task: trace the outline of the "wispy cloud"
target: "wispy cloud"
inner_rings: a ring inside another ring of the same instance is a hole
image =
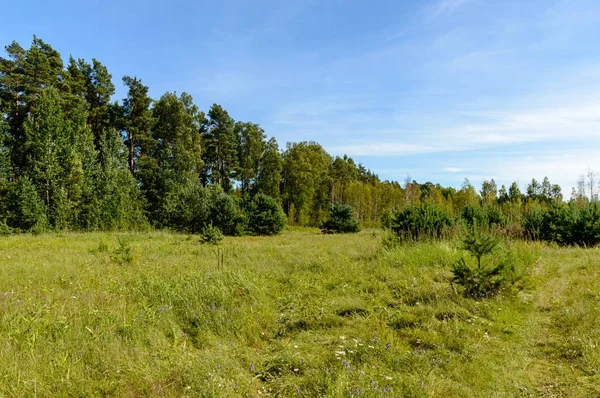
[[[463,169],[455,167],[446,167],[442,170],[444,170],[444,172],[453,173],[457,173],[463,171]]]
[[[432,6],[431,11],[431,17],[434,18],[451,15],[452,14],[467,3],[473,0],[440,0]]]

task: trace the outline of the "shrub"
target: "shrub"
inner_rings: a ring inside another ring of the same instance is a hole
[[[170,199],[166,202],[170,204],[167,211],[168,213],[168,221],[170,226],[179,231],[191,233],[199,233],[210,221],[212,197],[209,189],[202,187],[199,182],[194,182],[183,186],[178,190],[170,195]]]
[[[118,264],[123,265],[130,265],[134,263],[138,260],[139,256],[139,251],[135,248],[131,247],[127,241],[123,239],[119,239],[119,247],[113,251],[111,256],[111,260]],[[102,242],[98,248],[101,249],[102,247]]]
[[[15,231],[9,226],[8,226],[5,220],[1,220],[3,221],[0,221],[0,236],[4,236],[12,234]]]
[[[578,217],[576,218],[573,226],[572,227],[572,236],[574,243],[587,246],[594,246],[600,243],[600,202],[592,202],[579,211]]]
[[[213,226],[218,227],[223,234],[236,236],[244,234],[245,219],[243,214],[240,209],[238,201],[233,196],[228,195],[221,191],[217,191],[213,195],[212,205],[210,211],[211,215],[210,220]]]
[[[407,207],[403,210],[395,215],[392,221],[392,231],[398,235],[401,239],[413,239],[418,240],[426,237],[431,238],[441,238],[445,232],[447,228],[453,225],[453,220],[446,212],[439,208],[429,204],[423,204],[417,207],[413,206]]]
[[[526,232],[526,236],[532,239],[539,239],[556,243],[560,245],[570,245],[593,246],[600,244],[600,203],[594,202],[583,204],[583,207],[579,208],[574,204],[554,203],[547,211],[540,208],[534,208],[525,215],[523,225]]]
[[[321,224],[321,228],[324,233],[355,233],[360,231],[359,223],[354,219],[352,206],[347,205],[335,205],[330,208],[330,214],[328,219]]]
[[[476,266],[471,265],[463,258],[453,265],[452,270],[453,274],[452,283],[455,283],[463,287],[465,296],[475,298],[490,297],[509,287],[514,286],[522,277],[516,273],[512,259],[510,255],[506,255],[498,261],[489,260],[484,263],[482,261],[485,256],[492,255],[499,243],[499,239],[481,232],[475,222],[469,229],[466,235],[463,239],[463,249],[469,252],[476,261]]]
[[[462,210],[461,216],[467,223],[468,225],[472,225],[475,223],[480,226],[485,227],[502,226],[506,224],[506,218],[501,209],[497,206],[467,206]]]
[[[211,244],[214,245],[218,245],[224,238],[223,234],[219,228],[214,226],[212,224],[203,228],[201,232],[201,243]]]
[[[398,247],[401,243],[398,235],[388,230],[386,230],[383,235],[382,238],[382,244],[384,249],[388,250],[392,250]]]
[[[281,207],[275,199],[269,196],[262,194],[257,194],[250,204],[248,210],[247,219],[248,217],[248,229],[253,233],[259,235],[274,235],[279,233],[284,228],[286,221],[285,215]]]
[[[388,230],[392,228],[392,224],[394,216],[393,212],[391,211],[386,211],[381,214],[380,219],[380,224],[382,228]]]
[[[545,212],[542,208],[538,207],[534,207],[525,213],[523,220],[523,227],[525,234],[526,238],[534,240],[541,239],[542,230],[543,230]]]

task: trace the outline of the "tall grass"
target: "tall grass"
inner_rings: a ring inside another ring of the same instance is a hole
[[[597,344],[594,281],[598,282],[598,250],[556,249],[535,243],[511,242],[516,264],[531,277],[531,285],[523,294],[478,300],[465,298],[450,286],[451,266],[463,255],[456,241],[426,242],[402,245],[392,250],[382,250],[380,233],[372,230],[352,235],[321,235],[317,229],[290,229],[278,237],[227,237],[220,246],[201,245],[195,237],[167,233],[107,234],[102,233],[0,237],[0,396],[265,396],[510,396],[551,391],[547,380],[559,380],[561,392],[571,387],[583,395],[597,392],[597,355],[592,346]],[[585,289],[570,298],[579,285]]]

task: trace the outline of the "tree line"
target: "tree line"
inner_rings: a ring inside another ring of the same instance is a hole
[[[248,229],[248,220],[258,219],[249,212],[266,207],[273,209],[271,200],[284,211],[290,225],[319,226],[328,215],[332,204],[351,205],[357,220],[364,226],[374,226],[405,208],[425,203],[434,205],[454,217],[479,207],[500,214],[507,220],[517,222],[533,207],[545,207],[564,200],[559,187],[545,179],[540,183],[534,179],[523,193],[517,183],[499,189],[493,180],[485,181],[479,193],[467,180],[460,189],[407,180],[403,183],[381,180],[377,175],[347,156],[333,157],[316,142],[289,142],[283,148],[256,123],[236,120],[220,105],[214,103],[206,113],[196,106],[190,94],[167,92],[157,99],[149,97],[149,88],[137,77],[126,76],[121,79],[128,93],[121,101],[112,101],[115,90],[112,75],[100,61],[69,58],[67,63],[51,45],[35,36],[28,50],[15,41],[6,47],[6,56],[0,59],[0,229],[14,231],[73,230],[131,230],[151,227],[197,232],[208,225],[218,226],[225,234],[241,234]],[[593,173],[592,184],[580,181],[572,200],[582,202],[589,190],[593,199],[597,183]]]
[[[5,228],[19,231],[42,230],[125,230],[151,227],[170,228],[195,232],[210,222],[218,225],[228,234],[242,233],[246,212],[258,194],[272,197],[285,210],[289,224],[318,225],[327,214],[331,203],[348,202],[362,209],[358,215],[363,222],[376,222],[379,212],[398,205],[402,197],[400,184],[380,180],[376,175],[347,157],[332,157],[316,142],[289,143],[281,150],[276,140],[255,123],[234,120],[222,106],[215,104],[205,113],[198,108],[189,94],[168,92],[157,99],[149,97],[149,88],[137,77],[124,76],[122,82],[127,90],[127,96],[117,103],[111,99],[116,91],[111,74],[100,61],[69,58],[66,64],[57,50],[36,36],[27,50],[16,41],[5,47],[7,56],[0,59],[0,221]]]

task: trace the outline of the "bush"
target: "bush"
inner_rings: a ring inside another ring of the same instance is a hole
[[[3,221],[0,221],[0,236],[4,236],[12,234],[15,231],[9,226],[8,226],[5,220],[1,220]]]
[[[220,187],[204,187],[197,181],[183,186],[178,190],[170,194],[165,209],[167,224],[176,230],[191,233],[198,233],[204,230],[207,226],[212,225],[219,228],[224,235],[241,235],[244,230],[244,218],[236,198],[223,192]]]
[[[483,258],[492,254],[500,243],[499,239],[481,232],[475,222],[470,228],[463,240],[463,249],[469,252],[476,261],[476,266],[471,265],[463,258],[453,265],[452,270],[453,274],[452,283],[455,283],[463,287],[465,296],[474,298],[478,298],[494,296],[501,291],[513,286],[523,278],[516,273],[512,259],[510,255],[504,255],[500,261],[489,261],[482,263]]]
[[[240,209],[238,201],[233,196],[228,195],[221,191],[216,191],[213,195],[213,199],[210,212],[212,225],[220,229],[223,234],[231,236],[238,236],[243,234],[245,225],[245,219],[243,214]]]
[[[134,264],[138,260],[139,256],[139,252],[137,248],[131,247],[127,241],[119,238],[119,247],[113,251],[111,256],[111,260],[118,264],[123,265],[129,265]],[[102,242],[99,247],[99,250],[105,248],[102,248]]]
[[[201,186],[198,182],[185,185],[175,192],[171,194],[168,202],[170,205],[168,209],[168,221],[170,226],[179,231],[191,233],[198,233],[210,222],[211,208],[211,193],[208,189]]]
[[[321,228],[324,233],[355,233],[360,231],[359,223],[354,219],[352,206],[347,205],[335,205],[330,208],[330,214],[328,219],[321,224]]]
[[[248,230],[253,233],[259,235],[274,235],[280,233],[284,227],[286,222],[286,217],[281,207],[275,199],[269,196],[262,194],[257,194],[249,205],[247,216],[248,220]]]
[[[468,206],[463,209],[461,216],[467,223],[468,225],[472,225],[475,223],[480,226],[484,227],[503,226],[506,224],[506,218],[501,209],[497,206]]]
[[[534,207],[525,213],[523,220],[523,227],[525,234],[526,238],[534,240],[541,239],[542,231],[544,224],[544,220],[545,212],[542,208],[538,207]]]
[[[578,217],[575,220],[572,230],[573,231],[572,236],[574,243],[587,246],[594,246],[600,243],[600,202],[592,202],[579,211]]]
[[[392,211],[386,211],[381,214],[380,219],[380,224],[382,228],[386,230],[390,230],[392,228],[392,224],[394,216],[394,215]]]
[[[221,231],[218,227],[214,227],[212,224],[203,228],[201,232],[201,243],[217,245],[224,239],[224,237]]]
[[[453,225],[453,220],[446,212],[439,208],[429,204],[423,204],[417,207],[410,206],[395,215],[392,221],[392,231],[398,235],[401,239],[414,239],[416,240],[424,238],[441,238],[445,233],[447,228]]]
[[[540,208],[534,208],[525,215],[523,225],[526,232],[526,236],[532,239],[539,239],[556,243],[560,245],[570,245],[593,246],[600,244],[600,203],[596,202],[583,204],[583,207],[579,208],[574,204],[554,203],[547,211]]]

